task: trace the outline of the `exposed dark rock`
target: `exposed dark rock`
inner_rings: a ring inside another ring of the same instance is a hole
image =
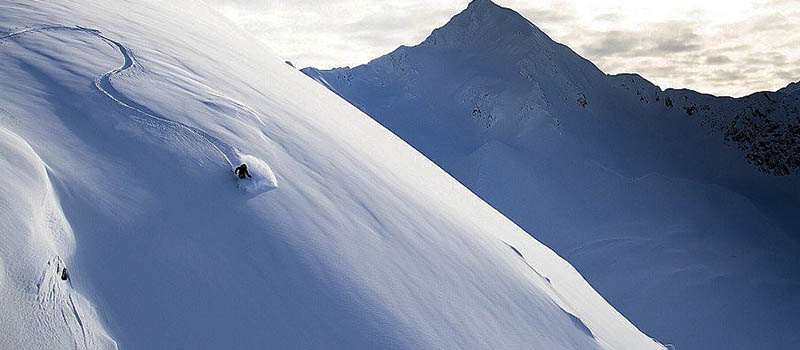
[[[578,93],[577,104],[584,108],[588,105],[588,102],[585,95],[582,93]]]

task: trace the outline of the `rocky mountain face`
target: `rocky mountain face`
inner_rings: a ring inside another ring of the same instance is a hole
[[[715,97],[698,93],[694,91],[669,89],[662,91],[658,88],[650,91],[635,88],[635,93],[641,103],[663,103],[665,112],[677,108],[680,114],[685,112],[685,117],[698,119],[701,128],[707,128],[712,133],[722,137],[745,153],[744,159],[754,166],[761,172],[778,176],[785,176],[797,172],[800,167],[800,91],[798,83],[793,83],[784,88],[775,92],[759,92],[740,98]],[[630,89],[623,81],[619,87]]]

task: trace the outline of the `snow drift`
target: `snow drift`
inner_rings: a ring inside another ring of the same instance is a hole
[[[65,218],[49,180],[45,164],[25,141],[11,132],[0,127],[0,210],[0,235],[4,239],[0,250],[0,309],[3,315],[0,319],[0,330],[3,336],[0,344],[3,348],[14,349],[116,348],[116,344],[108,336],[98,322],[93,307],[61,277],[65,266],[64,259],[69,259],[75,250],[75,239],[68,223]]]

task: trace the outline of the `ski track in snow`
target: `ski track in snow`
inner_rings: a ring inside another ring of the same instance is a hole
[[[121,66],[111,70],[94,79],[94,86],[102,93],[117,104],[134,111],[169,128],[175,128],[200,138],[208,143],[225,161],[233,169],[235,161],[248,156],[242,154],[234,147],[200,129],[172,120],[162,117],[145,107],[131,100],[117,90],[111,82],[111,78],[116,75],[135,68],[138,64],[134,56],[128,48],[121,43],[105,36],[99,30],[78,26],[49,25],[27,28],[0,36],[0,41],[7,40],[23,35],[51,31],[81,32],[95,36],[117,50],[124,60]],[[47,263],[36,284],[38,305],[42,308],[60,308],[62,318],[67,327],[73,334],[74,347],[86,349],[93,348],[95,344],[91,340],[91,335],[84,324],[79,307],[73,298],[71,288],[64,289],[59,283],[61,270],[64,264],[60,257],[56,256]],[[263,122],[252,109],[231,99],[214,92],[212,95],[231,101],[238,107],[253,115],[263,126]],[[67,281],[70,287],[71,281]]]
[[[169,127],[175,127],[204,140],[217,151],[232,169],[236,166],[233,161],[239,158],[240,152],[234,147],[200,129],[160,116],[146,107],[134,102],[116,89],[111,82],[111,78],[116,75],[135,68],[138,64],[135,57],[129,49],[121,43],[105,36],[100,30],[79,26],[50,25],[46,26],[31,27],[0,36],[0,40],[10,39],[25,34],[49,31],[69,31],[80,32],[92,35],[102,40],[119,52],[124,60],[123,64],[119,67],[105,73],[94,80],[95,87],[106,96],[118,104]],[[237,102],[235,105],[258,117],[249,107]],[[213,95],[232,101],[234,100],[217,94]],[[262,123],[261,119],[257,118]]]

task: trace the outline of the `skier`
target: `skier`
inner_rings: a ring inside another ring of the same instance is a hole
[[[237,175],[239,179],[244,179],[245,177],[252,178],[252,177],[249,172],[246,164],[242,163],[241,165],[234,170],[235,174]]]

